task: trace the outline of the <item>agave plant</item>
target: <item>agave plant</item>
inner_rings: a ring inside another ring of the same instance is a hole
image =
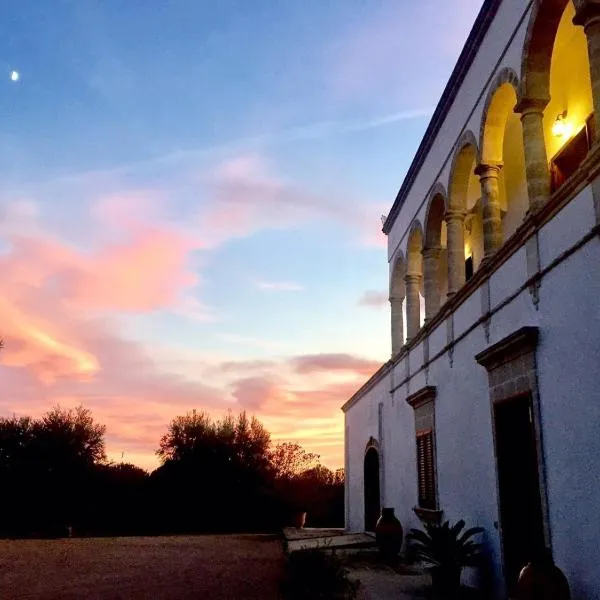
[[[480,563],[482,546],[471,539],[485,530],[479,526],[467,529],[463,532],[465,521],[461,520],[451,527],[448,520],[441,524],[425,524],[425,531],[412,529],[406,539],[411,543],[411,548],[416,558],[421,559],[426,567],[431,569],[434,587],[444,591],[450,591],[459,587],[462,569],[467,566],[475,566]]]

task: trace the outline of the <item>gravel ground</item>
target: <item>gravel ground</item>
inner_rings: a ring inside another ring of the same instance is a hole
[[[282,572],[283,554],[281,543],[274,535],[220,535],[216,536],[196,536],[104,538],[51,540],[0,540],[0,600],[27,599],[60,600],[174,600],[277,599],[279,580]]]

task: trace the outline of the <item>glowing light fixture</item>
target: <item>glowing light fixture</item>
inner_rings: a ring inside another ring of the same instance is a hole
[[[559,114],[556,119],[552,127],[552,132],[555,137],[567,137],[571,134],[572,126],[566,121],[567,113],[566,109],[564,112]]]

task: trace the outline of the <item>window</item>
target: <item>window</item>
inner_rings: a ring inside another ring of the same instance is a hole
[[[592,114],[587,120],[585,125],[558,153],[551,161],[550,165],[551,177],[551,188],[553,192],[560,188],[564,183],[577,169],[588,153],[592,146],[595,139],[594,115]]]
[[[469,281],[473,276],[474,272],[473,257],[471,256],[465,260],[465,277],[466,281]]]
[[[418,503],[420,508],[435,510],[436,506],[435,487],[435,474],[434,459],[433,436],[432,430],[425,430],[417,433],[417,460],[418,482]]]

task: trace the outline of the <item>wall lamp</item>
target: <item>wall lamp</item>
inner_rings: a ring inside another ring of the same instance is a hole
[[[566,120],[567,115],[567,111],[565,110],[557,116],[555,121],[552,126],[552,134],[556,137],[567,137],[570,133],[571,128],[569,123]]]

